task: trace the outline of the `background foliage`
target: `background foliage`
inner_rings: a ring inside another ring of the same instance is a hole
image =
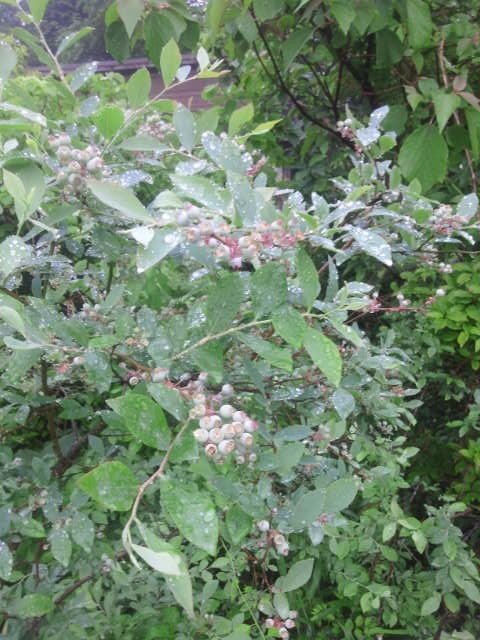
[[[106,49],[118,60],[145,51],[169,86],[185,85],[194,77],[217,79],[217,88],[207,90],[213,106],[199,114],[151,92],[151,73],[141,68],[126,82],[119,76],[98,77],[89,63],[66,75],[60,65],[77,46],[87,51],[92,34],[79,22],[76,33],[51,44],[47,1],[4,2],[21,24],[0,43],[0,160],[2,165],[0,247],[0,461],[0,626],[2,638],[61,638],[67,627],[72,638],[227,639],[294,637],[322,640],[381,638],[473,640],[480,634],[479,619],[479,368],[477,141],[478,108],[476,7],[458,2],[264,2],[187,4],[117,0],[104,13]],[[53,71],[42,78],[21,72],[27,49]],[[182,51],[196,54],[198,73],[182,65]]]

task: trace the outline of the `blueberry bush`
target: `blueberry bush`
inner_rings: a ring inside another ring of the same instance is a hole
[[[478,552],[478,430],[476,277],[477,194],[466,190],[446,202],[395,162],[397,138],[386,103],[366,113],[345,107],[337,132],[348,143],[343,162],[347,167],[324,195],[277,182],[277,170],[258,142],[276,135],[277,120],[254,121],[249,104],[194,112],[166,96],[164,91],[204,78],[225,82],[229,66],[206,51],[230,6],[211,1],[204,17],[198,5],[117,0],[105,13],[108,50],[145,46],[159,68],[165,88],[151,96],[151,72],[141,67],[126,82],[117,76],[96,76],[93,61],[67,74],[62,66],[64,51],[90,35],[87,28],[67,36],[53,49],[42,31],[48,1],[9,2],[23,26],[0,44],[0,419],[0,637],[9,640],[59,638],[121,640],[378,639],[473,640],[480,635]],[[25,45],[52,71],[46,76],[27,75]],[[449,408],[448,424],[429,423],[435,392]],[[182,65],[182,54],[191,45],[197,68]],[[252,4],[268,13],[269,1]]]

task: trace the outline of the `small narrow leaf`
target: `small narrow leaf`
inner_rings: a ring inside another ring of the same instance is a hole
[[[172,576],[179,576],[183,574],[181,567],[182,559],[180,556],[167,551],[154,551],[146,547],[135,544],[131,544],[133,551],[138,555],[152,568],[164,574]]]
[[[160,65],[162,76],[165,86],[171,85],[176,75],[181,63],[181,54],[177,44],[172,38],[162,49],[160,57]]]
[[[303,299],[306,307],[310,308],[319,295],[320,289],[319,279],[317,270],[312,260],[306,251],[302,248],[297,251],[296,258],[296,265],[298,281],[302,290]]]

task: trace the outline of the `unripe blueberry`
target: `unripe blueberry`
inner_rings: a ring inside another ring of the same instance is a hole
[[[211,443],[210,443],[205,446],[205,452],[207,456],[212,457],[216,455],[217,451],[217,447],[215,444]]]
[[[202,429],[209,430],[212,428],[211,420],[211,416],[204,416],[199,420],[199,424]]]
[[[223,440],[223,441],[219,443],[218,448],[219,453],[224,456],[229,454],[233,452],[235,448],[235,443],[231,440]]]
[[[236,463],[239,464],[243,464],[245,463],[245,459],[243,455],[238,455],[236,458]]]
[[[232,427],[234,430],[236,436],[240,436],[243,434],[244,430],[242,423],[238,422],[232,422]]]
[[[278,630],[279,635],[282,640],[288,640],[289,636],[289,634],[288,630],[284,627],[280,627]]]
[[[228,419],[232,417],[234,413],[234,409],[231,405],[225,404],[220,407],[219,413],[222,418]]]
[[[210,441],[216,444],[220,443],[223,439],[222,429],[218,428],[213,428],[209,433],[209,437]]]
[[[258,427],[257,423],[249,418],[246,418],[243,425],[244,427],[245,432],[250,433],[252,433],[256,431]]]
[[[139,383],[139,379],[137,376],[133,376],[129,378],[129,383],[131,386],[135,386]]]
[[[257,523],[257,527],[260,531],[265,532],[269,530],[270,529],[270,525],[268,521],[266,520],[262,520]]]
[[[71,158],[72,157],[70,148],[65,146],[60,146],[57,151],[57,156],[59,161],[63,164],[67,164],[68,162]]]
[[[98,171],[102,169],[104,164],[102,158],[98,157],[95,157],[87,161],[86,167],[88,171],[93,172]]]
[[[68,145],[71,143],[71,139],[69,135],[65,133],[64,133],[59,136],[59,143],[62,145]]]
[[[177,224],[181,226],[187,226],[189,222],[189,218],[188,214],[184,211],[180,211],[178,215],[177,216]]]
[[[215,428],[220,429],[222,426],[222,422],[221,417],[215,414],[211,416],[210,415],[210,419],[211,429]]]
[[[78,366],[83,365],[85,360],[83,356],[76,356],[73,360],[73,365]]]
[[[204,394],[197,394],[193,397],[193,401],[195,405],[204,405],[206,401],[206,398]]]
[[[243,423],[244,419],[245,419],[246,415],[243,411],[235,411],[233,414],[233,421]]]
[[[227,423],[221,427],[221,429],[224,439],[233,439],[235,436],[235,431],[233,425],[229,423]]]
[[[294,610],[290,610],[292,611],[289,611],[289,618],[292,619],[296,619],[298,616],[298,611]]]
[[[286,556],[289,554],[289,546],[288,544],[284,544],[277,547],[277,550],[281,555]]]
[[[199,442],[203,444],[207,442],[209,438],[209,434],[207,430],[201,428],[199,429],[194,430],[193,434],[196,440]]]
[[[248,448],[252,447],[253,443],[253,439],[252,435],[247,433],[243,433],[239,438],[241,443],[244,447]]]
[[[267,618],[265,621],[265,627],[268,628],[273,628],[275,623],[273,618]]]
[[[286,541],[284,536],[282,534],[278,533],[274,536],[273,540],[275,545],[277,546],[285,544]]]
[[[230,384],[225,384],[222,386],[221,393],[222,395],[226,397],[233,395],[234,389],[233,391],[233,386]]]
[[[248,458],[249,460],[249,462],[254,463],[257,459],[257,455],[254,453],[250,453]]]
[[[284,621],[284,625],[287,629],[291,629],[295,628],[296,624],[294,620],[289,618]]]

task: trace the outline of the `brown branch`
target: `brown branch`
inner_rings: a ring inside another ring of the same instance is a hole
[[[338,131],[321,120],[312,115],[305,106],[293,93],[286,83],[283,77],[280,69],[266,37],[260,25],[252,8],[251,7],[250,12],[257,28],[258,33],[264,45],[272,65],[274,72],[276,83],[289,98],[298,111],[310,122],[326,131],[347,146],[353,148],[352,143],[342,137],[339,131]]]

